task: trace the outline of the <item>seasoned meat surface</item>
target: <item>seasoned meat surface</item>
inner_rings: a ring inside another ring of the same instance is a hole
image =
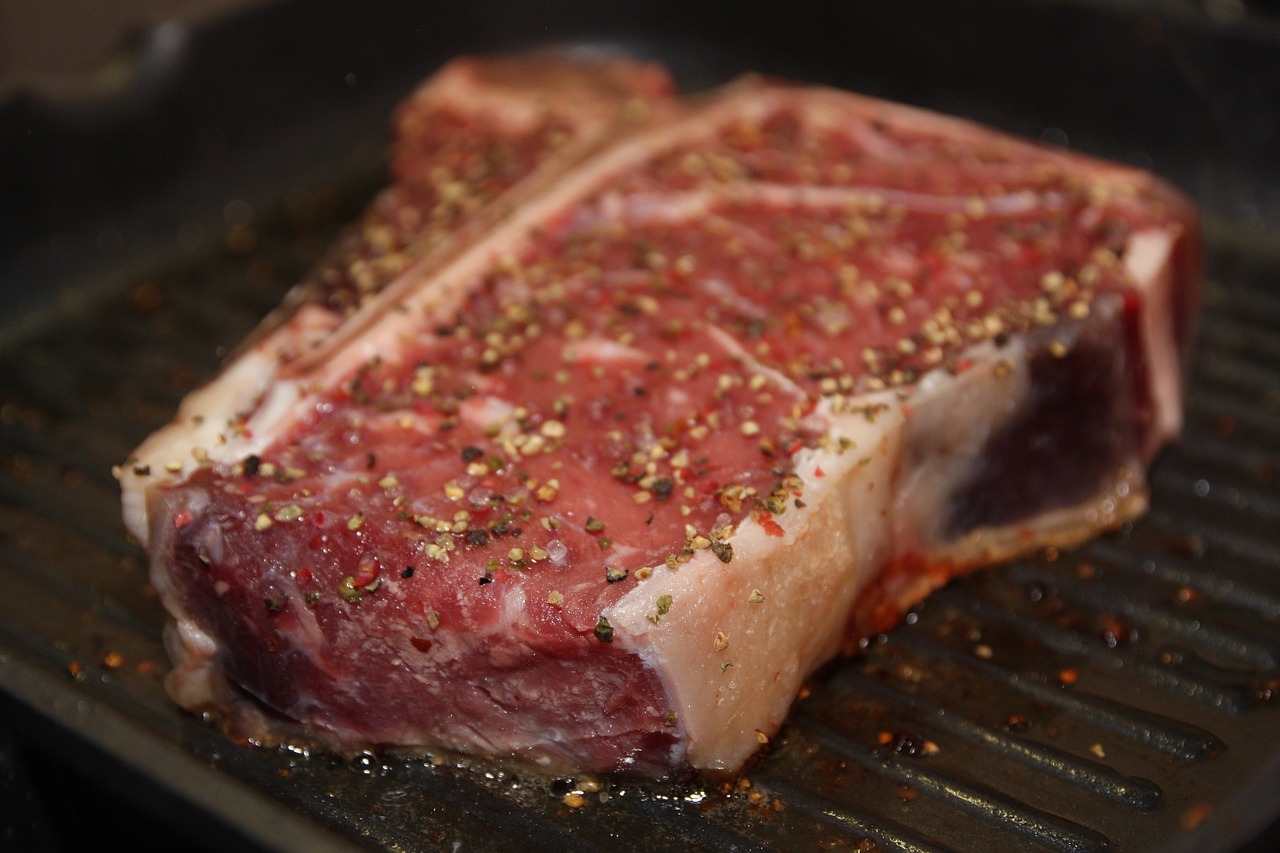
[[[216,714],[235,735],[260,741],[303,739],[341,750],[383,745],[521,757],[550,767],[659,774],[685,767],[732,773],[778,729],[804,676],[835,653],[892,624],[909,606],[959,572],[1047,545],[1070,545],[1143,511],[1145,465],[1180,426],[1179,362],[1199,296],[1195,215],[1183,197],[1146,174],[1041,148],[959,121],[836,91],[745,79],[692,102],[677,101],[660,70],[630,63],[584,64],[544,58],[450,65],[407,102],[398,115],[393,180],[359,225],[213,381],[186,401],[175,422],[145,443],[125,467],[126,521],[151,552],[153,579],[172,615],[170,692],[184,707]]]

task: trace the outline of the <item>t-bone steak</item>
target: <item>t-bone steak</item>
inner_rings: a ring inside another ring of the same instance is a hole
[[[658,774],[681,769],[733,773],[776,732],[809,672],[894,620],[955,574],[1046,546],[1068,547],[1145,510],[1145,466],[1180,427],[1180,365],[1200,293],[1195,211],[1181,195],[1147,174],[1026,143],[958,120],[846,93],[746,78],[695,100],[675,98],[664,71],[637,63],[539,58],[453,62],[406,101],[396,118],[392,184],[320,267],[205,386],[121,467],[127,526],[150,552],[152,579],[171,617],[169,693],[184,707],[216,716],[232,736],[260,743],[305,742],[340,751],[388,747],[519,757],[549,768]]]

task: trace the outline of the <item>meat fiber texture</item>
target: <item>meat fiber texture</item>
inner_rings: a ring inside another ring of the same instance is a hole
[[[890,626],[912,605],[959,572],[1048,546],[1068,547],[1143,512],[1147,463],[1180,428],[1180,365],[1199,297],[1198,241],[1194,210],[1182,196],[1148,174],[1033,145],[962,121],[850,94],[747,78],[695,99],[678,100],[662,70],[641,64],[538,58],[454,61],[409,98],[396,116],[392,184],[328,258],[225,366],[122,466],[126,525],[150,553],[152,579],[170,615],[168,692],[184,707],[216,716],[232,736],[257,743],[303,742],[342,752],[375,747],[514,757],[554,770],[735,773],[776,733],[805,678],[821,663]]]

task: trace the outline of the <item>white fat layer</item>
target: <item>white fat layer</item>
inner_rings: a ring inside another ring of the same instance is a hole
[[[192,652],[203,657],[211,657],[217,652],[218,646],[216,641],[208,634],[200,630],[194,622],[188,620],[178,623],[178,635],[183,645]]]
[[[615,641],[635,649],[662,678],[678,720],[688,738],[688,761],[706,770],[733,770],[759,747],[758,735],[770,736],[784,717],[801,683],[816,664],[837,652],[847,616],[861,588],[887,557],[890,481],[898,456],[904,414],[891,394],[875,399],[886,407],[870,419],[860,414],[828,415],[831,435],[850,439],[854,446],[843,452],[811,451],[797,457],[798,472],[811,486],[804,491],[806,506],[779,517],[787,535],[775,537],[750,518],[741,524],[731,540],[736,558],[724,565],[707,549],[677,571],[661,568],[605,613],[615,629]],[[670,611],[655,624],[659,596],[671,595]],[[717,635],[728,644],[717,651]],[[758,589],[761,603],[751,602]]]
[[[475,428],[483,430],[492,424],[499,424],[509,421],[516,405],[505,399],[489,395],[478,397],[470,397],[461,404],[460,410],[461,416],[466,423]]]
[[[801,397],[805,394],[801,387],[782,372],[764,365],[754,357],[733,337],[718,327],[709,327],[708,336],[723,349],[726,354],[746,367],[751,373],[762,375],[768,382],[794,396]]]
[[[614,367],[635,366],[642,365],[650,360],[650,356],[640,349],[627,346],[616,341],[596,336],[591,336],[566,346],[566,354],[571,355],[574,360]]]
[[[1155,424],[1144,451],[1148,461],[1164,442],[1180,433],[1182,421],[1181,363],[1171,331],[1174,327],[1172,252],[1178,235],[1170,229],[1144,229],[1130,236],[1123,257],[1124,265],[1142,299],[1141,332],[1155,414]]]
[[[970,196],[930,193],[871,186],[845,187],[784,185],[761,182],[731,186],[720,193],[722,197],[739,202],[846,210],[862,208],[874,209],[887,205],[892,205],[916,212],[940,214],[971,212],[976,201]],[[1062,196],[1055,194],[1038,194],[1026,190],[994,196],[984,196],[981,201],[985,213],[1000,215],[1013,215],[1037,209],[1051,209],[1062,205]]]
[[[725,184],[712,189],[663,193],[638,193],[626,196],[613,192],[605,193],[593,207],[583,208],[574,218],[575,229],[589,229],[598,224],[625,221],[632,224],[672,223],[702,217],[723,203],[843,210],[876,209],[889,205],[916,212],[938,214],[973,212],[975,201],[971,195],[942,194],[863,185],[850,187],[792,185],[754,181],[749,183]],[[981,197],[983,213],[1004,216],[1061,207],[1065,199],[1057,193],[1038,194],[1028,190]]]
[[[485,121],[506,128],[514,134],[535,128],[547,118],[547,99],[530,97],[528,83],[517,78],[505,82],[484,74],[482,64],[473,59],[465,58],[450,63],[433,75],[411,95],[399,110],[400,114],[413,112],[413,106],[423,109],[433,103],[442,103],[462,112],[482,112]],[[575,86],[572,90],[577,119],[584,126],[600,125],[611,119],[617,106],[612,97]],[[553,77],[541,81],[552,99],[562,91],[557,88],[557,80]]]

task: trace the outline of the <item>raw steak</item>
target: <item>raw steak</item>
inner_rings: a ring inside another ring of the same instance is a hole
[[[690,104],[673,100],[659,71],[629,64],[584,67],[545,59],[522,65],[454,64],[409,101],[398,119],[395,180],[351,237],[248,346],[123,466],[127,526],[150,551],[153,579],[172,618],[170,692],[184,707],[217,715],[232,735],[258,742],[303,740],[341,751],[385,745],[520,757],[551,767],[660,774],[679,767],[733,773],[778,729],[802,681],[819,663],[894,623],[906,608],[959,572],[1045,546],[1070,546],[1145,509],[1144,467],[1180,425],[1179,363],[1195,310],[1199,276],[1194,211],[1180,195],[1146,174],[1030,145],[960,121],[836,91],[743,80]]]

